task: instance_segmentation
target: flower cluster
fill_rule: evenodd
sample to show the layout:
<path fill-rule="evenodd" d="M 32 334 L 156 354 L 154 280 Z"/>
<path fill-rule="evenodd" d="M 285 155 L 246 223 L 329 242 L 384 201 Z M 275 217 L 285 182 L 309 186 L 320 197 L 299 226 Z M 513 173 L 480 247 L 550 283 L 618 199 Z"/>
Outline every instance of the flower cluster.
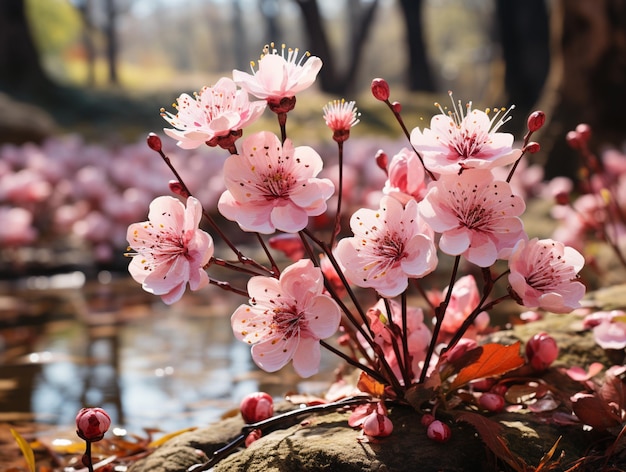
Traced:
<path fill-rule="evenodd" d="M 334 100 L 323 108 L 323 118 L 337 144 L 339 178 L 334 182 L 320 176 L 325 163 L 313 148 L 287 139 L 287 116 L 296 106 L 296 95 L 312 85 L 322 65 L 319 58 L 290 49 L 268 45 L 250 74 L 236 70 L 195 96 L 181 95 L 177 102 L 177 115 L 162 113 L 172 128 L 164 130 L 184 149 L 204 144 L 225 148 L 230 154 L 223 166 L 223 191 L 216 206 L 220 214 L 246 233 L 254 233 L 267 261 L 247 257 L 209 212 L 204 212 L 208 233 L 199 228 L 203 209 L 175 168 L 176 181 L 170 187 L 187 205 L 171 197 L 159 197 L 151 204 L 148 221 L 131 225 L 127 237 L 132 251 L 131 274 L 145 289 L 171 303 L 180 299 L 188 283 L 192 291 L 210 284 L 248 298 L 233 313 L 231 323 L 235 338 L 250 345 L 252 358 L 260 368 L 273 373 L 291 362 L 297 373 L 305 378 L 318 372 L 322 346 L 362 371 L 358 388 L 378 400 L 361 408 L 351 423 L 378 437 L 392 432 L 383 400 L 393 399 L 414 404 L 415 388 L 447 384 L 447 392 L 477 380 L 461 368 L 483 356 L 474 338 L 489 325 L 489 310 L 503 300 L 513 300 L 528 308 L 564 313 L 579 307 L 586 288 L 577 278 L 585 260 L 578 251 L 552 239 L 529 239 L 521 219 L 526 202 L 513 179 L 523 154 L 537 151 L 539 145 L 529 140 L 546 118 L 540 111 L 531 115 L 523 142 L 516 148 L 513 135 L 501 131 L 512 110 L 482 111 L 452 100 L 451 112 L 441 106 L 427 128 L 406 132 L 407 145 L 389 160 L 383 150 L 372 158 L 388 177 L 373 208 L 358 208 L 349 219 L 349 229 L 342 227 L 343 150 L 360 116 L 353 101 Z M 266 107 L 276 115 L 281 136 L 265 130 L 243 137 L 243 131 Z M 382 78 L 373 80 L 372 95 L 389 107 L 403 129 L 401 106 L 389 102 L 390 88 Z M 214 266 L 250 276 L 245 290 L 208 275 Z M 500 352 L 508 360 L 487 372 L 497 376 L 524 363 L 514 348 Z M 235 255 L 235 259 L 222 259 L 214 254 L 213 237 L 219 238 Z M 447 426 L 437 420 L 431 423 L 432 436 L 443 440 L 449 437 Z M 502 408 L 502 397 L 489 394 L 482 401 L 486 410 Z M 313 227 L 309 221 L 326 213 L 330 228 Z M 169 163 L 154 135 L 149 145 Z M 280 248 L 292 263 L 283 263 L 270 249 Z M 327 340 L 339 332 L 343 333 L 338 348 Z M 452 268 L 441 290 L 437 285 L 444 276 L 442 267 Z M 484 350 L 484 358 L 494 357 L 494 347 Z M 462 267 L 471 267 L 475 270 L 461 277 Z M 438 275 L 427 284 L 428 274 Z M 328 203 L 336 194 L 336 206 Z M 474 275 L 482 273 L 482 284 Z"/>

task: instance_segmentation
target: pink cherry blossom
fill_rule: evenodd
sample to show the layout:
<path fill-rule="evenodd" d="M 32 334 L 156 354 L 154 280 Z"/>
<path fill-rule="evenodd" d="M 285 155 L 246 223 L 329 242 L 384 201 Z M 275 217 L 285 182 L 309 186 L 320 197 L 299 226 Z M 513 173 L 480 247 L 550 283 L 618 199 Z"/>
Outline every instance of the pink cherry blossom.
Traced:
<path fill-rule="evenodd" d="M 426 193 L 426 185 L 424 168 L 416 153 L 406 148 L 402 148 L 397 154 L 393 156 L 387 168 L 388 178 L 383 189 L 384 193 L 392 196 L 405 204 L 411 199 L 420 201 Z"/>
<path fill-rule="evenodd" d="M 584 258 L 578 251 L 559 242 L 551 239 L 539 240 L 535 238 L 529 241 L 521 241 L 515 246 L 509 259 L 509 265 L 510 273 L 508 278 L 513 296 L 522 304 L 529 309 L 540 308 L 556 313 L 567 313 L 580 306 L 580 301 L 585 292 L 585 286 L 577 280 L 577 275 L 584 265 Z"/>
<path fill-rule="evenodd" d="M 132 224 L 128 227 L 127 238 L 131 248 L 136 252 L 129 266 L 129 271 L 134 280 L 142 284 L 142 288 L 148 292 L 161 296 L 165 303 L 172 304 L 181 298 L 188 282 L 191 290 L 197 290 L 209 284 L 209 278 L 204 268 L 212 257 L 214 248 L 211 236 L 198 228 L 202 213 L 201 204 L 193 197 L 188 197 L 186 206 L 174 197 L 162 196 L 152 201 L 149 208 L 148 221 Z"/>
<path fill-rule="evenodd" d="M 495 181 L 489 171 L 481 170 L 464 171 L 460 176 L 446 175 L 429 185 L 428 193 L 419 204 L 420 213 L 435 232 L 442 233 L 438 246 L 444 253 L 452 255 L 464 255 L 467 260 L 481 267 L 489 267 L 499 258 L 506 258 L 511 248 L 521 239 L 527 239 L 520 216 L 525 208 L 524 199 L 513 194 L 509 184 L 503 181 Z"/>
<path fill-rule="evenodd" d="M 396 346 L 402 346 L 401 332 L 406 331 L 402 321 L 402 314 L 400 305 L 391 299 L 390 303 L 391 313 L 388 313 L 384 300 L 380 299 L 376 304 L 367 311 L 366 315 L 370 324 L 370 328 L 374 335 L 374 340 L 382 349 L 385 358 L 399 382 L 404 383 L 403 377 L 400 368 L 400 363 L 393 345 L 395 339 Z M 421 308 L 407 307 L 407 315 L 406 334 L 413 378 L 417 378 L 421 372 L 421 366 L 425 358 L 428 345 L 431 339 L 431 334 L 424 322 L 424 316 Z M 400 330 L 394 331 L 391 327 L 391 322 Z M 360 338 L 362 344 L 366 345 L 364 339 Z"/>
<path fill-rule="evenodd" d="M 442 334 L 454 334 L 462 325 L 465 320 L 479 304 L 480 298 L 480 294 L 474 276 L 470 274 L 462 277 L 457 280 L 453 286 L 451 296 L 441 326 Z M 489 323 L 489 316 L 487 312 L 481 312 L 477 317 L 471 331 L 465 334 L 465 337 L 475 336 L 477 332 L 484 330 Z M 437 306 L 443 301 L 448 290 L 447 286 L 443 291 L 429 293 L 429 300 L 433 305 Z"/>
<path fill-rule="evenodd" d="M 277 229 L 286 232 L 298 232 L 307 226 L 309 216 L 318 216 L 325 212 L 327 207 L 326 202 L 334 192 L 334 186 L 330 180 L 316 178 L 323 165 L 322 160 L 315 150 L 307 146 L 294 147 L 289 139 L 282 146 L 279 138 L 270 132 L 258 132 L 243 141 L 241 154 L 228 157 L 224 165 L 224 179 L 227 189 L 221 196 L 218 203 L 218 208 L 221 214 L 231 221 L 236 221 L 243 230 L 269 234 Z"/>
<path fill-rule="evenodd" d="M 233 69 L 233 78 L 236 83 L 255 97 L 268 100 L 268 102 L 277 104 L 281 99 L 294 97 L 298 93 L 312 85 L 316 79 L 318 73 L 322 66 L 322 62 L 320 58 L 311 55 L 307 52 L 302 56 L 298 57 L 299 49 L 288 48 L 283 44 L 279 53 L 272 44 L 266 45 L 258 62 L 258 70 L 254 71 L 255 63 L 251 61 L 252 74 Z"/>
<path fill-rule="evenodd" d="M 227 138 L 232 133 L 236 133 L 256 120 L 265 110 L 266 102 L 262 101 L 249 102 L 247 93 L 242 90 L 238 90 L 234 81 L 229 78 L 223 77 L 212 87 L 205 86 L 200 92 L 193 97 L 187 94 L 180 95 L 175 106 L 177 110 L 176 116 L 162 109 L 161 115 L 174 129 L 163 129 L 167 135 L 178 140 L 178 146 L 184 149 L 194 149 L 205 143 L 214 146 L 220 143 L 220 138 Z"/>
<path fill-rule="evenodd" d="M 10 246 L 19 246 L 26 245 L 33 242 L 37 236 L 37 231 L 33 226 L 33 215 L 29 210 L 19 207 L 0 206 L 0 244 L 5 247 Z"/>
<path fill-rule="evenodd" d="M 320 269 L 307 259 L 303 259 L 287 267 L 281 274 L 279 279 L 262 276 L 254 276 L 248 281 L 249 305 L 241 305 L 231 317 L 231 324 L 235 337 L 239 340 L 252 345 L 252 358 L 259 367 L 268 372 L 275 372 L 292 360 L 295 371 L 302 377 L 308 377 L 318 372 L 321 355 L 319 341 L 333 335 L 338 329 L 341 317 L 340 309 L 335 301 L 324 293 L 324 280 Z"/>
<path fill-rule="evenodd" d="M 465 108 L 460 101 L 455 103 L 450 92 L 453 110 L 447 114 L 438 104 L 442 114 L 435 115 L 431 120 L 430 127 L 423 130 L 416 128 L 411 132 L 411 143 L 421 153 L 426 167 L 432 172 L 439 174 L 457 174 L 464 169 L 490 169 L 512 163 L 521 156 L 521 150 L 512 148 L 514 138 L 512 134 L 497 132 L 500 127 L 510 119 L 506 112 L 501 115 L 500 110 L 491 118 L 483 111 L 473 109 L 470 101 Z"/>
<path fill-rule="evenodd" d="M 433 271 L 437 264 L 437 258 L 432 231 L 420 218 L 417 211 L 417 202 L 410 200 L 405 207 L 397 200 L 388 196 L 382 196 L 379 210 L 361 209 L 356 211 L 351 218 L 350 223 L 354 237 L 341 239 L 336 249 L 336 256 L 339 262 L 344 268 L 347 279 L 358 286 L 375 288 L 383 297 L 396 297 L 408 287 L 408 278 L 419 278 Z"/>

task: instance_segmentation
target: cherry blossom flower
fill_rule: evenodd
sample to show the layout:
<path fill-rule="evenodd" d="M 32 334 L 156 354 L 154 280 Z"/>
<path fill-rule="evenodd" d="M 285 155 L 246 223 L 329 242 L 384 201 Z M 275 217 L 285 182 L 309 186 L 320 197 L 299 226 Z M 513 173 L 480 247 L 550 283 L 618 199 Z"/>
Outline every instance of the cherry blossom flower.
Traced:
<path fill-rule="evenodd" d="M 324 284 L 321 270 L 308 259 L 303 259 L 287 267 L 281 274 L 279 279 L 262 276 L 254 276 L 248 281 L 249 305 L 243 304 L 234 313 L 231 318 L 231 324 L 235 337 L 239 340 L 253 345 L 251 351 L 253 360 L 259 367 L 268 372 L 275 372 L 292 360 L 295 371 L 302 377 L 308 377 L 318 372 L 321 355 L 319 341 L 333 335 L 338 329 L 341 317 L 340 309 L 333 299 L 323 294 Z"/>
<path fill-rule="evenodd" d="M 411 199 L 420 201 L 426 193 L 426 185 L 424 168 L 415 152 L 404 147 L 400 152 L 393 156 L 387 167 L 388 178 L 383 189 L 384 193 L 392 196 L 405 204 Z"/>
<path fill-rule="evenodd" d="M 361 121 L 357 118 L 361 115 L 357 111 L 354 101 L 347 102 L 343 99 L 331 101 L 323 107 L 324 117 L 326 124 L 333 132 L 333 139 L 338 142 L 342 142 L 348 139 L 350 133 L 350 129 Z"/>
<path fill-rule="evenodd" d="M 111 424 L 111 419 L 107 412 L 101 408 L 82 408 L 77 414 L 76 419 L 77 435 L 82 439 L 89 442 L 95 442 L 100 441 L 108 430 Z"/>
<path fill-rule="evenodd" d="M 433 232 L 420 218 L 417 211 L 417 202 L 410 200 L 405 207 L 397 200 L 388 196 L 382 196 L 379 210 L 363 209 L 357 210 L 351 218 L 350 223 L 354 236 L 340 240 L 336 249 L 336 257 L 345 270 L 346 278 L 358 286 L 375 288 L 383 297 L 396 297 L 408 287 L 408 278 L 419 278 L 433 271 L 437 263 L 437 257 L 433 239 Z"/>
<path fill-rule="evenodd" d="M 500 110 L 491 118 L 483 111 L 473 109 L 470 101 L 465 108 L 460 101 L 456 103 L 449 92 L 452 103 L 453 111 L 446 113 L 440 105 L 436 103 L 442 114 L 435 115 L 431 120 L 430 127 L 423 130 L 416 128 L 411 132 L 411 143 L 421 153 L 425 165 L 431 172 L 439 174 L 456 174 L 465 169 L 490 169 L 512 163 L 521 156 L 522 150 L 512 148 L 514 138 L 513 134 L 497 132 L 499 128 L 510 119 L 506 110 L 502 115 Z"/>
<path fill-rule="evenodd" d="M 211 146 L 216 146 L 225 140 L 232 144 L 231 134 L 239 138 L 239 131 L 256 120 L 265 110 L 266 102 L 262 101 L 249 102 L 247 93 L 242 90 L 238 90 L 235 83 L 232 79 L 223 77 L 212 87 L 205 86 L 195 97 L 185 94 L 180 95 L 175 106 L 177 110 L 176 116 L 162 109 L 161 115 L 174 129 L 163 129 L 167 135 L 178 140 L 178 146 L 184 149 L 194 149 L 205 143 Z"/>
<path fill-rule="evenodd" d="M 309 216 L 318 216 L 325 212 L 327 207 L 326 202 L 334 192 L 334 186 L 330 180 L 316 178 L 323 165 L 322 160 L 315 150 L 307 146 L 294 147 L 289 139 L 282 146 L 278 137 L 269 132 L 258 132 L 243 141 L 241 154 L 228 157 L 224 165 L 224 179 L 227 189 L 221 196 L 218 203 L 218 208 L 222 215 L 232 221 L 236 221 L 244 231 L 254 231 L 265 234 L 273 233 L 276 229 L 286 232 L 298 232 L 307 226 Z"/>
<path fill-rule="evenodd" d="M 32 213 L 26 209 L 19 207 L 0 206 L 0 244 L 5 247 L 12 246 L 20 246 L 32 243 L 37 238 L 37 232 L 33 225 L 34 218 Z"/>
<path fill-rule="evenodd" d="M 527 238 L 523 228 L 523 224 L 519 217 L 525 209 L 524 199 L 513 194 L 509 184 L 503 181 L 495 181 L 489 171 L 481 170 L 465 171 L 459 176 L 446 175 L 429 185 L 428 193 L 419 204 L 420 213 L 435 232 L 442 233 L 438 246 L 444 253 L 452 255 L 463 255 L 469 261 L 481 267 L 489 267 L 499 258 L 506 258 L 512 247 L 521 239 Z"/>
<path fill-rule="evenodd" d="M 580 301 L 585 292 L 585 286 L 577 280 L 577 275 L 584 265 L 584 258 L 578 251 L 559 242 L 551 239 L 534 239 L 527 241 L 522 240 L 515 246 L 509 259 L 509 265 L 510 273 L 508 278 L 514 298 L 521 304 L 530 309 L 541 308 L 556 313 L 567 313 L 580 306 Z"/>
<path fill-rule="evenodd" d="M 202 213 L 201 204 L 193 197 L 188 197 L 186 206 L 174 197 L 162 196 L 152 201 L 149 208 L 148 221 L 132 224 L 128 227 L 127 238 L 131 248 L 136 252 L 129 266 L 129 271 L 134 280 L 142 284 L 142 288 L 148 292 L 161 296 L 165 304 L 172 304 L 181 298 L 188 282 L 191 290 L 197 290 L 209 284 L 209 278 L 204 269 L 212 256 L 214 248 L 211 236 L 198 228 Z"/>
<path fill-rule="evenodd" d="M 255 63 L 251 62 L 252 74 L 233 69 L 233 79 L 241 87 L 257 98 L 267 100 L 270 108 L 278 106 L 282 99 L 291 98 L 312 85 L 316 79 L 318 73 L 322 66 L 322 62 L 320 58 L 312 56 L 307 52 L 298 58 L 299 49 L 288 48 L 283 44 L 279 53 L 273 43 L 265 46 L 262 54 L 258 62 L 258 70 L 254 71 Z"/>

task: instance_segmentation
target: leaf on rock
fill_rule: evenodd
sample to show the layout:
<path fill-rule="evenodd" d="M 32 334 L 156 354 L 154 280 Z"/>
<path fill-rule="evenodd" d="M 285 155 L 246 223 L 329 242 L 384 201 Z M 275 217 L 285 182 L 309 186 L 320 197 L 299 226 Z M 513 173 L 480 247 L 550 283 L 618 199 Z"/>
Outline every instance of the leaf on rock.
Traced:
<path fill-rule="evenodd" d="M 365 372 L 361 372 L 357 385 L 357 388 L 362 392 L 371 394 L 372 396 L 380 398 L 384 394 L 385 386 L 374 379 Z"/>
<path fill-rule="evenodd" d="M 519 341 L 511 345 L 506 346 L 496 343 L 486 344 L 481 346 L 482 352 L 476 361 L 462 369 L 451 384 L 450 388 L 455 389 L 474 380 L 501 375 L 512 370 L 522 366 L 524 361 L 520 354 L 520 343 Z"/>

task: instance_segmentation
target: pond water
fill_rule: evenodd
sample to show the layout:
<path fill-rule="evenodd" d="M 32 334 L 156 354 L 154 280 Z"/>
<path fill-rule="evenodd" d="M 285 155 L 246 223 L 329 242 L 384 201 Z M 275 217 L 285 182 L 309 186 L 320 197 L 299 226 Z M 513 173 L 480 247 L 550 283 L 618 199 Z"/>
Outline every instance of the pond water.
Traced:
<path fill-rule="evenodd" d="M 87 280 L 81 272 L 43 277 L 28 277 L 18 280 L 0 282 L 0 420 L 10 421 L 21 419 L 56 425 L 73 425 L 76 413 L 82 406 L 102 406 L 110 413 L 115 424 L 126 427 L 130 432 L 140 432 L 145 428 L 157 428 L 166 432 L 188 427 L 206 425 L 237 405 L 243 395 L 261 389 L 278 398 L 291 390 L 317 394 L 327 388 L 333 370 L 338 361 L 328 353 L 323 353 L 321 374 L 304 382 L 295 375 L 290 365 L 274 375 L 261 372 L 251 360 L 248 346 L 235 340 L 230 329 L 230 315 L 235 307 L 247 300 L 212 287 L 198 293 L 190 294 L 169 308 L 158 298 L 144 293 L 138 284 L 124 276 L 101 271 L 95 280 Z"/>

